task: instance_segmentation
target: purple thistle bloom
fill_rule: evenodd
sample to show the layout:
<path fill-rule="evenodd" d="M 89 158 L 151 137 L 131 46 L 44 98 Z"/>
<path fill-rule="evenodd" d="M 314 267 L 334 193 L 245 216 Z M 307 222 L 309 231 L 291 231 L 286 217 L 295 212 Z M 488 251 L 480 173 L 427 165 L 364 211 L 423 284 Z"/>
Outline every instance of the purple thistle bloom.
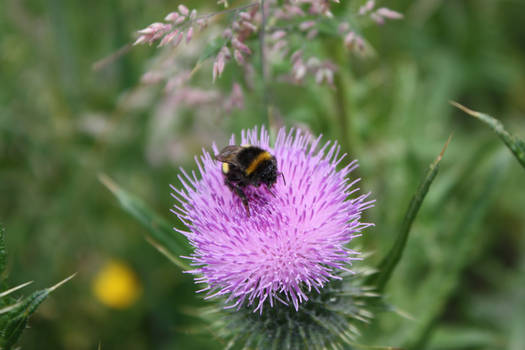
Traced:
<path fill-rule="evenodd" d="M 193 171 L 191 176 L 181 169 L 184 176 L 178 175 L 185 190 L 179 190 L 172 186 L 174 197 L 178 202 L 172 210 L 189 228 L 189 232 L 176 230 L 186 236 L 196 249 L 190 258 L 196 269 L 187 272 L 197 275 L 196 283 L 205 283 L 206 299 L 218 296 L 226 296 L 226 302 L 232 307 L 257 304 L 255 311 L 261 311 L 266 300 L 273 307 L 275 300 L 288 305 L 292 303 L 297 311 L 300 303 L 308 300 L 307 294 L 313 290 L 319 293 L 321 288 L 332 279 L 340 279 L 338 272 L 346 269 L 358 253 L 346 247 L 353 238 L 359 236 L 362 229 L 373 224 L 359 222 L 361 212 L 372 206 L 372 201 L 366 201 L 367 195 L 348 198 L 360 189 L 353 186 L 360 180 L 349 181 L 348 174 L 358 166 L 355 160 L 337 172 L 336 167 L 344 157 L 338 155 L 340 148 L 336 143 L 327 142 L 317 151 L 321 137 L 314 139 L 296 130 L 287 131 L 280 129 L 274 147 L 270 146 L 268 133 L 263 127 L 260 132 L 255 128 L 242 133 L 240 144 L 251 144 L 267 150 L 276 157 L 279 171 L 283 173 L 286 182 L 280 177 L 272 188 L 275 198 L 264 186 L 245 188 L 252 216 L 248 216 L 240 199 L 225 185 L 220 163 L 205 151 L 197 162 L 200 173 L 200 180 Z M 213 148 L 214 155 L 220 152 L 214 143 Z M 236 144 L 234 135 L 229 144 Z"/>

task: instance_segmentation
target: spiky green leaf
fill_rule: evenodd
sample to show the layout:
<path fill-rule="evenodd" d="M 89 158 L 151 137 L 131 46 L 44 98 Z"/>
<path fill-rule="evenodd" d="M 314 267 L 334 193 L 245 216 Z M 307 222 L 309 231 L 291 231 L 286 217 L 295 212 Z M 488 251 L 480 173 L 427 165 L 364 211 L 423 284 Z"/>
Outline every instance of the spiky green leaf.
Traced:
<path fill-rule="evenodd" d="M 30 281 L 25 283 L 24 283 L 15 287 L 11 288 L 8 290 L 1 292 L 0 293 L 0 298 L 2 298 L 9 295 L 14 292 L 25 287 L 26 286 L 34 282 Z"/>
<path fill-rule="evenodd" d="M 7 319 L 3 324 L 3 328 L 0 333 L 0 349 L 9 350 L 17 341 L 25 328 L 30 317 L 36 310 L 41 303 L 49 296 L 49 294 L 74 277 L 74 274 L 53 286 L 45 289 L 33 292 L 31 295 L 25 298 L 20 302 L 11 306 L 6 312 L 5 315 Z"/>
<path fill-rule="evenodd" d="M 5 306 L 3 306 L 0 310 L 0 315 L 11 312 L 13 310 L 21 305 L 21 302 L 16 303 Z M 0 321 L 0 322 L 4 322 L 2 321 L 4 320 Z"/>
<path fill-rule="evenodd" d="M 456 102 L 452 101 L 451 100 L 451 104 L 456 107 L 468 114 L 480 120 L 493 129 L 500 138 L 514 155 L 521 165 L 525 168 L 525 142 L 519 139 L 507 131 L 499 120 L 489 115 L 472 110 Z"/>
<path fill-rule="evenodd" d="M 41 303 L 46 299 L 49 294 L 46 289 L 37 291 L 27 297 L 15 308 L 8 314 L 9 316 L 7 323 L 2 331 L 1 344 L 0 348 L 8 350 L 16 343 L 22 332 L 25 328 L 30 317 Z"/>

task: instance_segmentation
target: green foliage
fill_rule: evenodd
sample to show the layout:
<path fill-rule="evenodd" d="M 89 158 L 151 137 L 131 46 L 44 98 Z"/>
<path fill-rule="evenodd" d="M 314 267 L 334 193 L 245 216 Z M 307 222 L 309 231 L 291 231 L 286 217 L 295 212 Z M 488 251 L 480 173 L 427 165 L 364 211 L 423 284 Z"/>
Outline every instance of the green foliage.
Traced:
<path fill-rule="evenodd" d="M 103 174 L 98 178 L 117 198 L 120 204 L 125 211 L 141 223 L 148 231 L 150 235 L 147 237 L 148 241 L 172 262 L 181 268 L 188 269 L 188 266 L 179 257 L 182 255 L 189 255 L 191 252 L 188 241 L 181 235 L 174 232 L 171 226 L 165 219 L 158 215 L 138 198 L 121 188 L 112 180 L 107 176 Z"/>
<path fill-rule="evenodd" d="M 425 281 L 421 288 L 429 292 L 426 298 L 427 308 L 418 315 L 420 324 L 414 328 L 414 332 L 407 341 L 409 349 L 420 349 L 425 347 L 435 326 L 434 322 L 445 306 L 444 304 L 458 284 L 462 272 L 467 264 L 471 262 L 472 256 L 475 252 L 476 243 L 484 240 L 479 235 L 477 224 L 488 208 L 501 182 L 506 169 L 505 162 L 500 161 L 495 164 L 486 178 L 482 183 L 481 189 L 475 195 L 475 199 L 464 211 L 461 218 L 455 226 L 452 233 L 454 241 L 447 244 L 447 248 L 450 255 L 447 261 L 438 265 L 432 277 Z"/>
<path fill-rule="evenodd" d="M 42 302 L 46 299 L 51 292 L 74 277 L 73 275 L 58 283 L 52 287 L 37 291 L 26 297 L 15 299 L 11 294 L 33 282 L 28 282 L 12 288 L 8 290 L 0 292 L 0 349 L 9 350 L 16 344 L 23 331 L 24 331 L 31 316 L 37 309 Z M 4 273 L 6 257 L 5 240 L 5 229 L 0 225 L 0 259 L 1 265 L 0 273 Z M 3 276 L 0 283 L 3 287 L 7 284 Z"/>
<path fill-rule="evenodd" d="M 433 346 L 433 349 L 443 349 L 441 350 L 449 349 L 451 350 L 471 348 L 499 348 L 502 344 L 502 339 L 499 339 L 497 335 L 490 329 L 476 328 L 464 326 L 457 326 L 453 327 L 444 327 L 436 330 L 435 335 L 436 341 Z"/>
<path fill-rule="evenodd" d="M 406 245 L 410 230 L 424 199 L 427 194 L 431 184 L 437 175 L 439 169 L 439 165 L 450 140 L 450 136 L 447 142 L 439 155 L 429 167 L 417 189 L 411 200 L 393 247 L 387 253 L 377 268 L 378 273 L 371 276 L 368 282 L 371 286 L 372 284 L 378 292 L 382 292 L 401 258 Z"/>

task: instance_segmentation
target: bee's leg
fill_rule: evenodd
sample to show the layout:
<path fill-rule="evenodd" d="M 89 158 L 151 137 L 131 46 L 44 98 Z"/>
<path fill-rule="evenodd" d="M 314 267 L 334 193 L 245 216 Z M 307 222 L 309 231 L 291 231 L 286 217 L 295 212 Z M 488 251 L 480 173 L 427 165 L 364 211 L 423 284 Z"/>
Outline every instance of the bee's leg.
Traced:
<path fill-rule="evenodd" d="M 232 182 L 227 179 L 226 178 L 225 182 L 228 187 L 240 198 L 246 210 L 248 217 L 250 217 L 250 211 L 247 197 L 241 187 Z"/>
<path fill-rule="evenodd" d="M 282 178 L 285 186 L 286 186 L 286 181 L 283 173 L 281 171 L 278 175 L 279 177 L 279 174 Z"/>
<path fill-rule="evenodd" d="M 270 186 L 266 186 L 267 191 L 274 197 L 276 197 L 275 193 L 271 191 L 271 187 Z"/>

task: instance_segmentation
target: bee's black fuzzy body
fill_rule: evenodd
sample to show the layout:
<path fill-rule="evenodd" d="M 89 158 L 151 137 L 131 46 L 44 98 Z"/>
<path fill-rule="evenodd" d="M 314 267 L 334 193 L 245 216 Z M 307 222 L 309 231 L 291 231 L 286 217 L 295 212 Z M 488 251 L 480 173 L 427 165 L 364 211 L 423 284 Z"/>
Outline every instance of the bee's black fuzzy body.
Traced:
<path fill-rule="evenodd" d="M 234 193 L 239 196 L 243 203 L 249 216 L 250 212 L 247 197 L 242 189 L 250 185 L 258 187 L 262 184 L 266 186 L 268 190 L 276 183 L 278 174 L 277 162 L 274 156 L 264 149 L 255 146 L 247 145 L 240 146 L 234 145 L 230 145 L 222 149 L 220 153 L 216 155 L 216 159 L 222 162 L 222 172 L 225 178 L 225 183 L 230 189 Z"/>

